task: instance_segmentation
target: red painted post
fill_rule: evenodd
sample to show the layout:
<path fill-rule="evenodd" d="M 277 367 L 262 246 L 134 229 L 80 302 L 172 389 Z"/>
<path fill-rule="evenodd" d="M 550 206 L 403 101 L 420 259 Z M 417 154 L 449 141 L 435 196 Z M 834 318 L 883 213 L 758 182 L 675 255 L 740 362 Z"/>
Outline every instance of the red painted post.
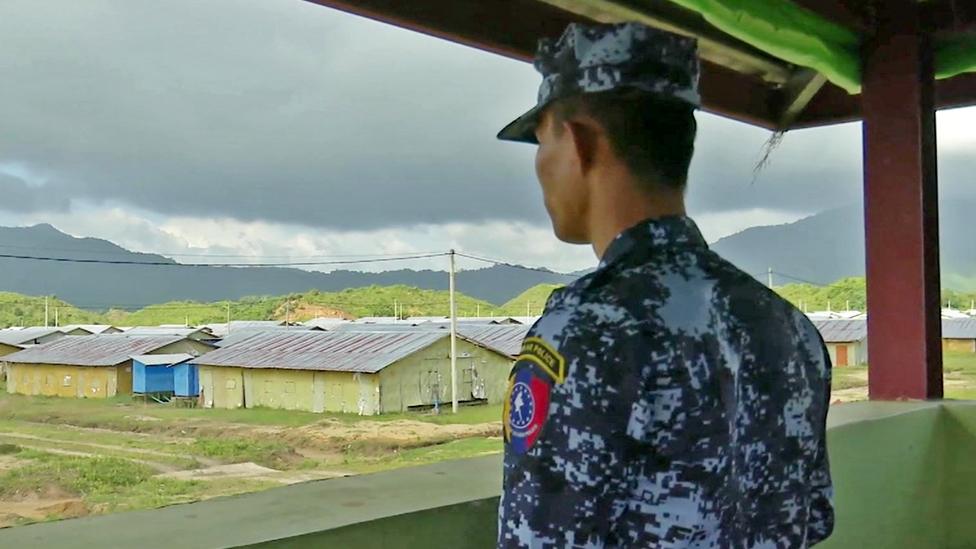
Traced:
<path fill-rule="evenodd" d="M 864 195 L 866 232 L 869 368 L 870 399 L 931 399 L 943 396 L 942 367 L 938 212 L 933 62 L 931 40 L 925 20 L 925 5 L 912 0 L 882 0 L 877 3 L 877 28 L 864 47 L 863 84 Z"/>

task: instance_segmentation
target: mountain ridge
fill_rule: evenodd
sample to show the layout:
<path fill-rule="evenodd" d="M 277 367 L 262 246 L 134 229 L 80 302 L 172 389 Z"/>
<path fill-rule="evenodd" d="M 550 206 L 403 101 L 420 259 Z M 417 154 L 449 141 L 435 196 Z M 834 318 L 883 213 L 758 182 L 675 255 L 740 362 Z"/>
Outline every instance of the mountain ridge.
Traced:
<path fill-rule="evenodd" d="M 55 295 L 86 309 L 135 308 L 158 303 L 182 300 L 206 301 L 233 300 L 249 296 L 301 293 L 311 290 L 334 291 L 367 286 L 388 286 L 400 284 L 430 290 L 447 290 L 449 285 L 446 271 L 403 269 L 372 273 L 349 270 L 338 270 L 327 273 L 284 267 L 207 267 L 183 266 L 171 258 L 157 254 L 130 251 L 107 240 L 69 235 L 46 223 L 27 227 L 0 227 L 0 254 L 21 256 L 163 263 L 170 265 L 120 265 L 43 261 L 0 257 L 0 290 L 29 295 Z M 527 289 L 542 283 L 565 283 L 572 280 L 560 273 L 496 264 L 485 268 L 461 271 L 457 275 L 458 290 L 479 299 L 494 303 L 504 303 Z"/>

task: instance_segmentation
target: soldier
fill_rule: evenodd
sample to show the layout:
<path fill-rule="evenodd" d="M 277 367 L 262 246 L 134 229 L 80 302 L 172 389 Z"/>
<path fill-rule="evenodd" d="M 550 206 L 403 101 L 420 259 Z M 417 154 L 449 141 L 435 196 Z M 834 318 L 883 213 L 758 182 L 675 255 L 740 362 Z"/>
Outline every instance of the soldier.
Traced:
<path fill-rule="evenodd" d="M 499 517 L 499 547 L 652 547 L 741 548 L 808 547 L 828 537 L 833 529 L 832 492 L 825 441 L 825 424 L 830 388 L 830 362 L 821 338 L 809 319 L 777 295 L 709 250 L 694 222 L 685 215 L 684 192 L 696 131 L 698 61 L 695 41 L 632 23 L 609 25 L 570 25 L 558 41 L 540 41 L 535 65 L 543 77 L 536 106 L 500 131 L 498 138 L 537 144 L 536 169 L 555 234 L 564 241 L 591 245 L 600 260 L 597 270 L 550 296 L 544 315 L 529 332 L 512 373 L 504 418 L 505 446 L 504 484 Z"/>

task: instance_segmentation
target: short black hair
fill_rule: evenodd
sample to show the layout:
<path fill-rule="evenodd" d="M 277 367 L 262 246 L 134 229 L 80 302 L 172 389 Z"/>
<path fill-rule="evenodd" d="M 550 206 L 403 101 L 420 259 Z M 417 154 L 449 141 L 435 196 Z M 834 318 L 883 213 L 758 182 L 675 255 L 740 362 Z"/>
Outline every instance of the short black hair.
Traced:
<path fill-rule="evenodd" d="M 592 117 L 605 128 L 612 148 L 638 179 L 652 183 L 658 183 L 674 189 L 683 189 L 687 182 L 688 171 L 693 154 L 697 125 L 694 114 L 694 107 L 686 102 L 635 90 L 583 94 L 555 102 L 553 111 L 558 121 L 563 121 L 577 113 L 584 113 Z"/>

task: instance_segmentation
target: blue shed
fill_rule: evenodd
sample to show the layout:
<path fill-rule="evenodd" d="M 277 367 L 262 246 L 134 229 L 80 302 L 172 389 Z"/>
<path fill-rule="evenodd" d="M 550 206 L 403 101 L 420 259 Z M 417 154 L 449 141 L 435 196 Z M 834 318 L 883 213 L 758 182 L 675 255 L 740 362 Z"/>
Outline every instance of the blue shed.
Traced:
<path fill-rule="evenodd" d="M 132 392 L 136 394 L 165 393 L 174 393 L 181 396 L 176 390 L 176 377 L 177 367 L 182 366 L 188 361 L 194 359 L 191 354 L 177 354 L 143 355 L 133 356 L 133 383 Z"/>
<path fill-rule="evenodd" d="M 173 366 L 175 392 L 175 396 L 182 397 L 195 397 L 199 395 L 199 379 L 197 366 L 188 362 L 184 362 Z"/>

